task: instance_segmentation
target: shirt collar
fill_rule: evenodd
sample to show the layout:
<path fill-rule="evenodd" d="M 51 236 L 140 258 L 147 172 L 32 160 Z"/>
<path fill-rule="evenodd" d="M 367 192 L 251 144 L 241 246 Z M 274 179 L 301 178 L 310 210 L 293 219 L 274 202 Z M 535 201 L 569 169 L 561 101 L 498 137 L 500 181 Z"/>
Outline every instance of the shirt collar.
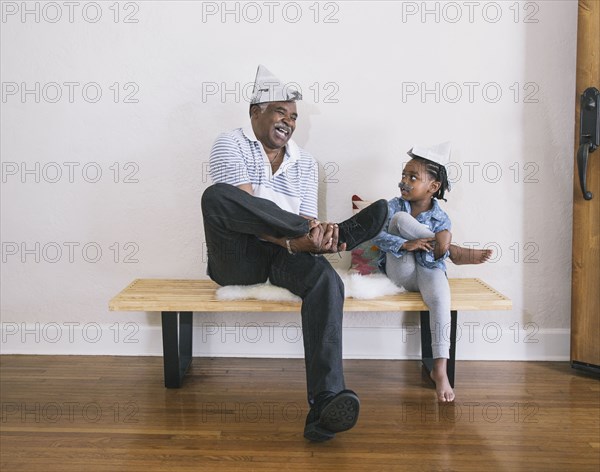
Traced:
<path fill-rule="evenodd" d="M 437 200 L 438 199 L 432 199 L 432 209 L 426 213 L 430 213 L 431 217 L 441 222 L 444 218 L 444 213 L 439 204 Z"/>
<path fill-rule="evenodd" d="M 253 130 L 251 126 L 247 126 L 242 128 L 242 131 L 246 138 L 254 142 L 258 142 L 258 139 L 257 139 Z"/>
<path fill-rule="evenodd" d="M 290 156 L 289 157 L 291 161 L 294 161 L 300 158 L 299 146 L 291 139 L 286 143 L 286 157 Z M 254 132 L 251 126 L 242 127 L 242 131 L 245 137 L 250 141 L 262 144 L 256 137 Z"/>
<path fill-rule="evenodd" d="M 438 203 L 437 199 L 432 199 L 432 208 L 425 212 L 421 213 L 421 215 L 430 217 L 439 221 L 443 221 L 445 218 L 445 214 Z M 410 202 L 406 201 L 401 197 L 397 197 L 401 203 L 404 207 L 409 213 L 411 211 L 411 207 Z"/>

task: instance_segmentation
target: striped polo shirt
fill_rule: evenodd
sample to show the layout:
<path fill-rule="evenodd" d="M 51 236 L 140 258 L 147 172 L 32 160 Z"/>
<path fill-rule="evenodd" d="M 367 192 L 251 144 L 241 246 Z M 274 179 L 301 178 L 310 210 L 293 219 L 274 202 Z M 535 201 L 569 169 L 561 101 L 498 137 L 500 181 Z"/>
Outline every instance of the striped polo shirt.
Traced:
<path fill-rule="evenodd" d="M 239 128 L 232 131 L 223 133 L 217 137 L 210 154 L 209 169 L 213 183 L 225 183 L 237 186 L 250 183 L 255 196 L 271 200 L 284 210 L 307 217 L 316 218 L 318 214 L 317 206 L 318 184 L 318 165 L 314 158 L 290 139 L 286 145 L 284 159 L 277 172 L 273 175 L 270 163 L 262 145 L 251 128 Z"/>

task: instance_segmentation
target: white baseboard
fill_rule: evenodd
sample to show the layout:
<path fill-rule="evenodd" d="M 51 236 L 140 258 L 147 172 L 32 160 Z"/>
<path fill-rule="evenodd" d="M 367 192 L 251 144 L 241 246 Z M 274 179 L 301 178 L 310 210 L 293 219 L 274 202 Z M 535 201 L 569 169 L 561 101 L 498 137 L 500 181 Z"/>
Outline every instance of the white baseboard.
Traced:
<path fill-rule="evenodd" d="M 0 329 L 0 354 L 67 355 L 162 356 L 162 335 L 160 326 L 149 326 L 131 322 L 114 324 L 80 323 L 2 323 Z M 472 324 L 463 324 L 459 322 L 456 355 L 458 360 L 512 360 L 535 361 L 569 361 L 570 329 L 539 329 L 533 325 L 520 329 L 501 327 L 498 323 Z M 228 326 L 223 323 L 200 323 L 194 326 L 193 339 L 193 355 L 201 357 L 240 357 L 303 358 L 303 348 L 300 323 L 250 323 Z M 420 359 L 420 332 L 417 324 L 407 324 L 400 328 L 356 327 L 345 327 L 343 331 L 344 359 Z"/>

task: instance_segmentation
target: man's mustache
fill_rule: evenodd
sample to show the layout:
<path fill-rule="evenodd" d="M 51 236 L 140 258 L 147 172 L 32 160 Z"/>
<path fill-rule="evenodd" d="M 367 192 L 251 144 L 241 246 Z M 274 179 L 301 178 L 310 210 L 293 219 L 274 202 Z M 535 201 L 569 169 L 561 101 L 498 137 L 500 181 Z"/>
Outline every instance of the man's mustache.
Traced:
<path fill-rule="evenodd" d="M 274 129 L 278 129 L 283 131 L 287 133 L 287 134 L 291 134 L 292 131 L 291 128 L 286 125 L 282 124 L 276 124 Z"/>

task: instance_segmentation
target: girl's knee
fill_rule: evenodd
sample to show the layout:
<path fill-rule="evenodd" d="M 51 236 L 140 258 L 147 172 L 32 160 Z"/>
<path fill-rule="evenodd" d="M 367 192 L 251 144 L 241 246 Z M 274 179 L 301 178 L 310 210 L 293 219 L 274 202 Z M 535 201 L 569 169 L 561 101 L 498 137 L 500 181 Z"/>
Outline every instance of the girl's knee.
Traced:
<path fill-rule="evenodd" d="M 434 233 L 429 229 L 427 225 L 421 223 L 409 213 L 405 212 L 397 212 L 391 219 L 388 231 L 391 233 L 396 234 L 408 240 L 430 237 L 434 237 Z"/>
<path fill-rule="evenodd" d="M 413 216 L 406 212 L 401 211 L 394 214 L 391 219 L 390 224 L 397 228 L 400 228 L 406 224 L 410 224 L 417 221 Z"/>

